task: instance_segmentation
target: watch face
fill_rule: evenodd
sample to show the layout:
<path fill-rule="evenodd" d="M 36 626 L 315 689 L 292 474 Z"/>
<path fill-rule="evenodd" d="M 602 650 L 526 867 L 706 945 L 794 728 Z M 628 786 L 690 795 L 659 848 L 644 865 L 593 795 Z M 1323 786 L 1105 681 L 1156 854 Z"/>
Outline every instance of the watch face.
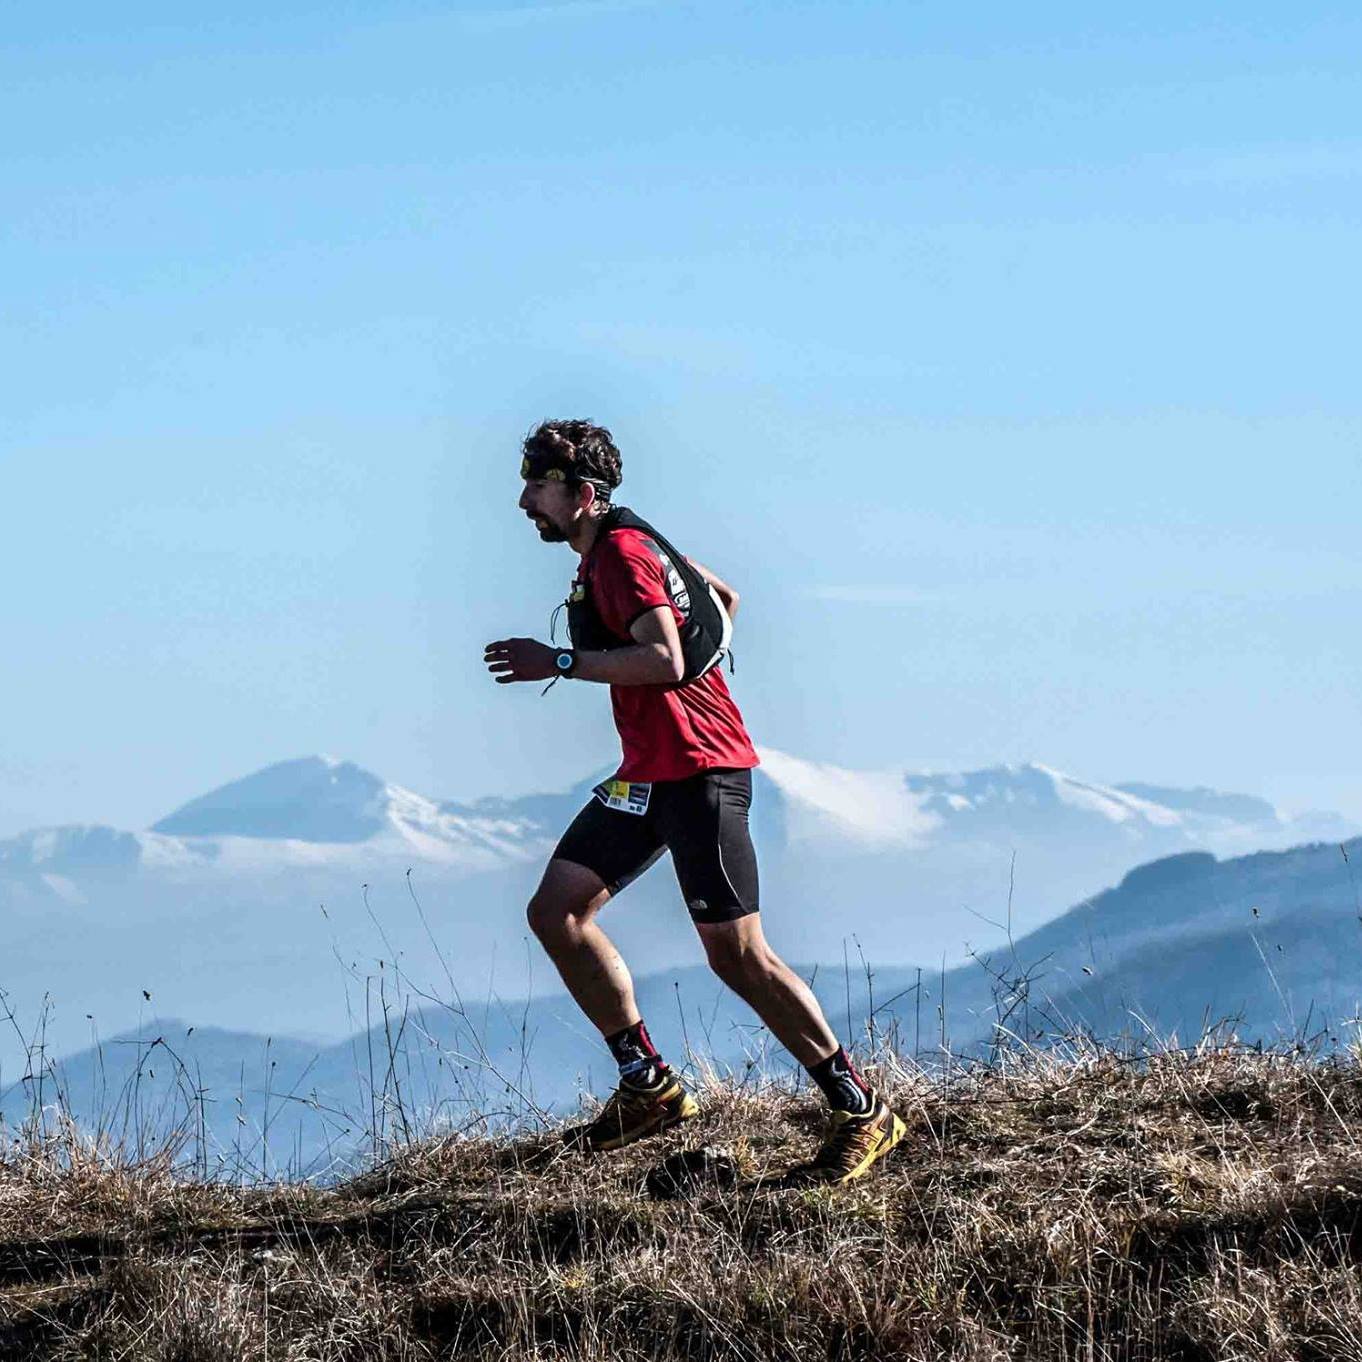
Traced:
<path fill-rule="evenodd" d="M 569 652 L 561 652 L 556 659 L 556 665 L 559 670 L 565 671 L 571 668 L 573 661 L 573 654 Z"/>

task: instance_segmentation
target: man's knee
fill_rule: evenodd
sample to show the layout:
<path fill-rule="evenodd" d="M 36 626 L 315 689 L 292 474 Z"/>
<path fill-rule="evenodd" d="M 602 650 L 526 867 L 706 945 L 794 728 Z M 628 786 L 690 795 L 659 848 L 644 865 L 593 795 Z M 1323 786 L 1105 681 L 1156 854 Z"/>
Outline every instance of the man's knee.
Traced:
<path fill-rule="evenodd" d="M 580 928 L 585 919 L 585 914 L 555 898 L 536 894 L 530 901 L 527 908 L 527 921 L 532 931 L 541 944 L 547 946 L 575 941 L 580 936 Z"/>
<path fill-rule="evenodd" d="M 532 897 L 527 908 L 527 921 L 535 936 L 543 943 L 574 940 L 580 933 L 581 927 L 590 916 L 586 905 L 541 892 Z"/>
<path fill-rule="evenodd" d="M 555 859 L 550 864 L 527 908 L 527 922 L 541 943 L 572 941 L 580 936 L 581 929 L 610 897 L 609 890 L 594 873 L 583 867 Z"/>
<path fill-rule="evenodd" d="M 771 966 L 771 953 L 763 940 L 750 940 L 736 930 L 704 931 L 702 938 L 709 966 L 720 979 L 731 986 L 759 981 L 768 974 Z"/>

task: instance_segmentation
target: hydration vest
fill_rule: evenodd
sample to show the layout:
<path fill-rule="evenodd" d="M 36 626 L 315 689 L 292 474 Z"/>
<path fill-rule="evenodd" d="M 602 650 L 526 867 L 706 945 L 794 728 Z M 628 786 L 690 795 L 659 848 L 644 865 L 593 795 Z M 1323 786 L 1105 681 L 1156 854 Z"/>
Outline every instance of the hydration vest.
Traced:
<path fill-rule="evenodd" d="M 732 632 L 731 621 L 714 589 L 660 533 L 626 507 L 618 506 L 604 514 L 592 554 L 603 538 L 622 529 L 637 530 L 651 539 L 662 565 L 667 594 L 683 617 L 679 629 L 685 668 L 680 685 L 696 680 L 718 663 L 728 653 Z M 568 626 L 573 647 L 578 650 L 611 650 L 632 645 L 633 639 L 623 639 L 607 629 L 590 595 L 590 575 L 586 571 L 567 602 Z"/>

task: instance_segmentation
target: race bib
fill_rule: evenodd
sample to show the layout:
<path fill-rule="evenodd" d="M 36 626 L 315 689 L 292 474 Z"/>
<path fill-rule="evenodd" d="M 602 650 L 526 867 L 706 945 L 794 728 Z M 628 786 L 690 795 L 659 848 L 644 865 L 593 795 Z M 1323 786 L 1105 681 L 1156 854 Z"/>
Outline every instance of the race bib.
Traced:
<path fill-rule="evenodd" d="M 610 809 L 641 816 L 647 812 L 651 791 L 651 783 L 610 779 L 594 787 L 593 794 Z"/>

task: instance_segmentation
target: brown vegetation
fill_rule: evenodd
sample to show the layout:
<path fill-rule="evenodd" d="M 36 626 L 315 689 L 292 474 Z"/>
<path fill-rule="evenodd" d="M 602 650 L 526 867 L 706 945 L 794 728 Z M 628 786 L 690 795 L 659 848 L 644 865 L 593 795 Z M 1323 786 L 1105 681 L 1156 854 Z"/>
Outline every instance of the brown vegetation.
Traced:
<path fill-rule="evenodd" d="M 895 1359 L 1321 1359 L 1362 1358 L 1362 1069 L 1356 1061 L 1208 1046 L 1133 1059 L 1097 1049 L 1011 1055 L 943 1077 L 885 1054 L 875 1074 L 910 1125 L 910 1137 L 880 1173 L 846 1190 L 782 1191 L 756 1187 L 653 1203 L 640 1190 L 648 1168 L 684 1143 L 728 1146 L 749 1176 L 808 1154 L 822 1120 L 817 1103 L 774 1086 L 738 1092 L 709 1084 L 704 1118 L 687 1131 L 597 1158 L 558 1152 L 550 1132 L 517 1141 L 452 1136 L 412 1146 L 345 1185 L 234 1187 L 188 1178 L 164 1155 L 133 1164 L 66 1131 L 16 1142 L 0 1161 L 0 1359 L 97 1358 L 190 1362 L 284 1359 L 582 1358 Z"/>

